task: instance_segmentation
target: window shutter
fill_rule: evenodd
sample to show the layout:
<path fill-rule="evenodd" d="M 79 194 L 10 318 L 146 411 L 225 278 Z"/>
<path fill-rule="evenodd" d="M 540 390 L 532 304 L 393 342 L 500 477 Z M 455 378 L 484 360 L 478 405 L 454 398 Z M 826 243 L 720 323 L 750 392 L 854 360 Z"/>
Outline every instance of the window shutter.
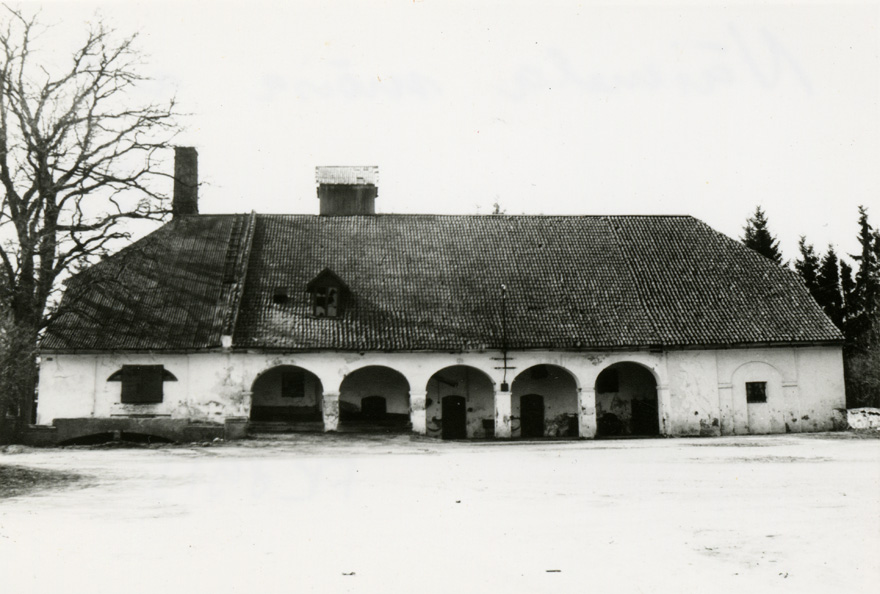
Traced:
<path fill-rule="evenodd" d="M 142 366 L 141 370 L 139 389 L 140 402 L 145 403 L 160 403 L 163 399 L 163 366 L 159 365 Z"/>
<path fill-rule="evenodd" d="M 121 403 L 138 403 L 139 387 L 139 379 L 138 366 L 123 366 L 122 371 L 122 380 Z"/>
<path fill-rule="evenodd" d="M 122 370 L 122 380 L 121 403 L 136 404 L 161 403 L 163 399 L 163 381 L 164 367 L 160 365 L 125 365 Z"/>

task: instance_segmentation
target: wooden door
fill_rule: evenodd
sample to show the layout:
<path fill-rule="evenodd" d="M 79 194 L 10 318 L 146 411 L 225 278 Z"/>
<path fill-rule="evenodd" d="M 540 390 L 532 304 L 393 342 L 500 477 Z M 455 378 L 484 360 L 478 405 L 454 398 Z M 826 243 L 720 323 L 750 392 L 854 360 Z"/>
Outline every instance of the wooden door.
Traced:
<path fill-rule="evenodd" d="M 467 415 L 465 398 L 460 396 L 447 396 L 442 399 L 442 439 L 465 439 L 467 436 Z"/>
<path fill-rule="evenodd" d="M 520 399 L 521 437 L 542 437 L 544 434 L 545 410 L 543 397 L 537 394 L 523 395 Z"/>

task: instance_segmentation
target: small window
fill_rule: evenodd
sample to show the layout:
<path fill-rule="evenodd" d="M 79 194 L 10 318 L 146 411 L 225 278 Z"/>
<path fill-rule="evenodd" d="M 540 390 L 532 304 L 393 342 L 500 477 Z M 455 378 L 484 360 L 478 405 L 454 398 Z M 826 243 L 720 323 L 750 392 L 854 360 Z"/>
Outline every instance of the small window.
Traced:
<path fill-rule="evenodd" d="M 746 382 L 746 391 L 747 403 L 767 403 L 766 386 L 766 382 Z"/>
<path fill-rule="evenodd" d="M 338 315 L 339 303 L 339 288 L 326 286 L 315 288 L 314 293 L 313 310 L 315 317 L 335 317 Z"/>
<path fill-rule="evenodd" d="M 596 392 L 601 393 L 615 393 L 619 391 L 619 377 L 616 369 L 606 369 L 600 373 L 597 379 L 596 386 Z"/>
<path fill-rule="evenodd" d="M 122 369 L 121 379 L 122 383 L 121 396 L 121 402 L 128 404 L 144 404 L 161 403 L 163 399 L 163 375 L 164 369 L 162 365 L 125 365 Z"/>
<path fill-rule="evenodd" d="M 311 295 L 312 314 L 317 318 L 335 318 L 343 315 L 343 311 L 350 292 L 346 284 L 329 268 L 325 269 L 309 282 L 306 288 Z"/>
<path fill-rule="evenodd" d="M 283 304 L 287 302 L 288 298 L 288 293 L 286 287 L 276 287 L 273 293 L 273 303 L 278 304 Z"/>
<path fill-rule="evenodd" d="M 283 371 L 281 378 L 281 396 L 284 398 L 305 398 L 305 373 L 301 370 L 293 369 Z"/>

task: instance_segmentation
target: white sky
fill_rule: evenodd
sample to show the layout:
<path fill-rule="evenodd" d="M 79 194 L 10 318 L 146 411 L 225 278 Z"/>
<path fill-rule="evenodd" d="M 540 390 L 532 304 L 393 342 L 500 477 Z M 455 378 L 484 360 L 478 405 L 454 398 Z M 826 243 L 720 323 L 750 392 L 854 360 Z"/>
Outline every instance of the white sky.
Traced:
<path fill-rule="evenodd" d="M 800 6 L 728 3 L 676 4 L 645 2 L 624 7 L 591 2 L 379 1 L 354 2 L 188 3 L 131 2 L 43 4 L 43 19 L 75 33 L 98 12 L 122 32 L 137 31 L 159 93 L 175 94 L 188 116 L 180 142 L 200 150 L 201 212 L 318 213 L 313 170 L 316 165 L 380 165 L 379 213 L 489 213 L 496 199 L 509 214 L 691 214 L 735 238 L 757 203 L 764 207 L 787 258 L 794 260 L 798 235 L 804 234 L 821 249 L 830 241 L 846 252 L 855 252 L 857 204 L 869 206 L 873 223 L 880 227 L 880 13 L 877 2 Z M 71 42 L 59 33 L 52 42 Z"/>

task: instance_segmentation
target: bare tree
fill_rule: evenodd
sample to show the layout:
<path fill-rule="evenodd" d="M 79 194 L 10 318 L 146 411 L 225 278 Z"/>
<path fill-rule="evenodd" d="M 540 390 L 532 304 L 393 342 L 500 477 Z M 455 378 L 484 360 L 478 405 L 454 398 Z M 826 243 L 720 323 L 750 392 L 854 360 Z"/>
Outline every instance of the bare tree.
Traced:
<path fill-rule="evenodd" d="M 0 433 L 8 411 L 16 415 L 19 427 L 32 419 L 36 346 L 40 333 L 55 313 L 53 303 L 60 279 L 105 255 L 118 240 L 129 238 L 125 222 L 134 219 L 160 219 L 168 212 L 165 197 L 151 190 L 151 179 L 167 175 L 160 170 L 159 151 L 167 147 L 176 131 L 176 112 L 173 99 L 163 104 L 139 99 L 136 92 L 143 80 L 141 57 L 134 47 L 135 36 L 121 37 L 100 22 L 90 26 L 82 42 L 67 56 L 65 65 L 57 68 L 40 60 L 39 40 L 45 31 L 36 18 L 6 7 L 8 15 L 0 31 L 0 182 L 3 192 L 0 208 L 0 309 L 0 345 L 4 348 L 0 371 Z"/>

